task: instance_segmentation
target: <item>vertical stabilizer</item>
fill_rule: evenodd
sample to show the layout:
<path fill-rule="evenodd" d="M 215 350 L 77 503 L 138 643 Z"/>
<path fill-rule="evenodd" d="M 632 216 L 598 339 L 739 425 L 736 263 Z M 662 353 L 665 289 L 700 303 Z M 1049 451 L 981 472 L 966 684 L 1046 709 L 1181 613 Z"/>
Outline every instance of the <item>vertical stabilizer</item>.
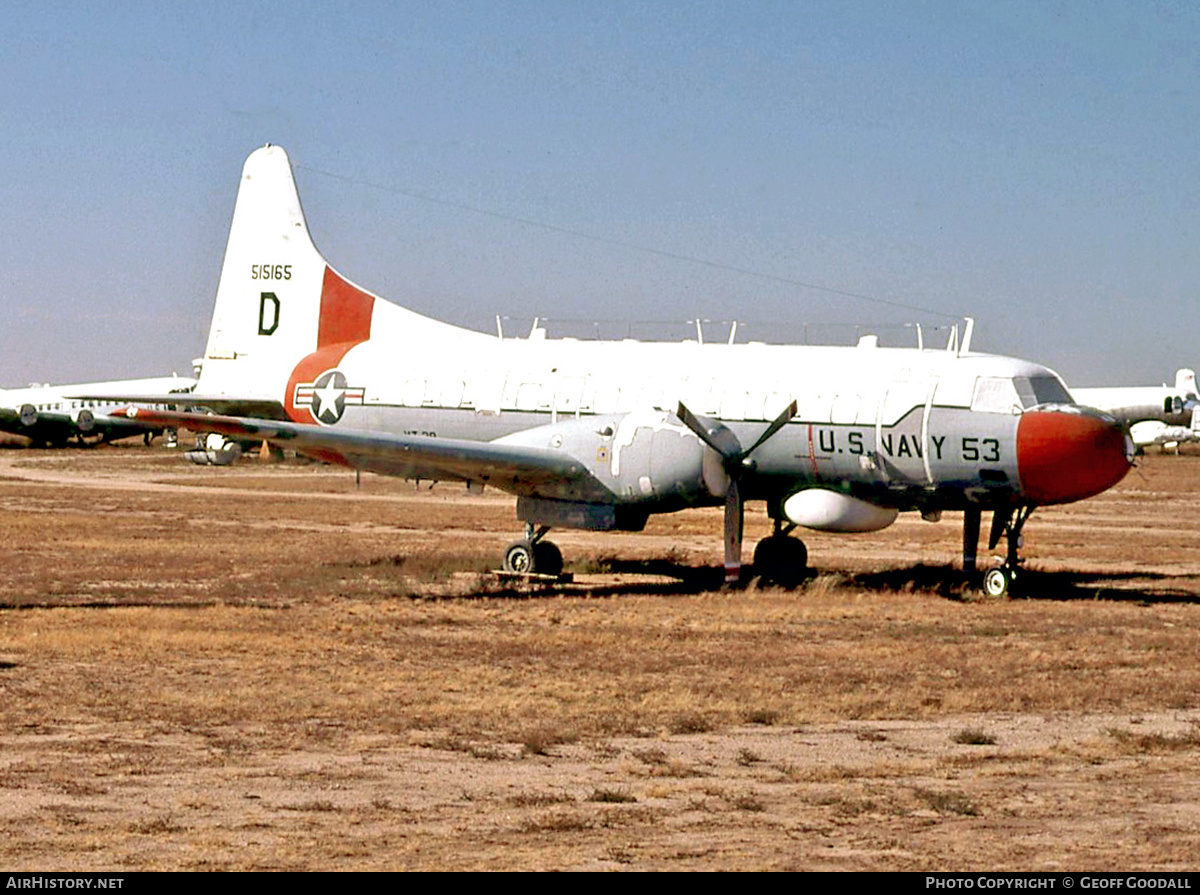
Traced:
<path fill-rule="evenodd" d="M 302 359 L 332 342 L 352 344 L 368 338 L 374 298 L 332 272 L 310 238 L 287 154 L 280 146 L 267 145 L 250 154 L 244 165 L 215 303 L 213 317 L 197 392 L 279 400 L 285 397 L 291 374 Z"/>
<path fill-rule="evenodd" d="M 1176 374 L 1175 385 L 1176 390 L 1183 396 L 1198 395 L 1196 376 L 1195 372 L 1190 369 L 1179 369 Z"/>

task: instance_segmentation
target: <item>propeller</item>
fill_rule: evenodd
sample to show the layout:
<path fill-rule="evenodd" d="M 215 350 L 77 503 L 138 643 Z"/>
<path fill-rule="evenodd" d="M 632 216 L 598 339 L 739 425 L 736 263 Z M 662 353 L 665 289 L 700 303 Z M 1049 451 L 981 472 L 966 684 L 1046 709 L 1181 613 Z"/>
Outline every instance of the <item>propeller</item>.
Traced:
<path fill-rule="evenodd" d="M 741 495 L 740 478 L 755 467 L 749 456 L 788 423 L 797 414 L 797 403 L 793 400 L 784 411 L 770 423 L 749 448 L 743 449 L 736 435 L 722 423 L 715 423 L 711 428 L 705 425 L 681 402 L 677 410 L 677 416 L 702 442 L 718 454 L 729 482 L 725 497 L 724 528 L 724 559 L 726 584 L 736 584 L 740 578 L 742 541 L 744 524 L 744 502 Z"/>

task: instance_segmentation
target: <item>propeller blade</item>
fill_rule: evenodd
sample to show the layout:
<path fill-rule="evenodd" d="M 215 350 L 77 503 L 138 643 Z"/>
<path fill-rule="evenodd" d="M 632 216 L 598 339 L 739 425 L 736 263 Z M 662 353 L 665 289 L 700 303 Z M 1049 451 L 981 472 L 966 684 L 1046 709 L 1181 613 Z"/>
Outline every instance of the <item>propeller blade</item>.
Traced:
<path fill-rule="evenodd" d="M 726 444 L 722 445 L 684 404 L 680 402 L 677 409 L 676 414 L 680 421 L 704 443 L 718 454 L 726 464 L 733 462 L 741 457 L 740 446 L 731 432 L 723 427 L 721 432 L 726 438 Z"/>
<path fill-rule="evenodd" d="M 788 423 L 796 415 L 798 408 L 797 403 L 794 399 L 789 405 L 764 431 L 751 447 L 742 452 L 739 459 L 747 457 Z"/>
<path fill-rule="evenodd" d="M 729 479 L 725 505 L 724 525 L 725 581 L 727 585 L 738 585 L 741 575 L 741 558 L 744 522 L 744 503 L 740 492 L 739 478 L 748 471 L 748 464 L 743 463 L 749 455 L 786 425 L 797 413 L 797 402 L 793 400 L 776 419 L 772 421 L 748 449 L 742 450 L 736 437 L 728 428 L 718 424 L 715 437 L 681 401 L 676 414 L 680 421 L 721 458 Z"/>
<path fill-rule="evenodd" d="M 741 557 L 744 515 L 744 507 L 736 478 L 730 480 L 726 497 L 724 523 L 725 563 L 725 583 L 730 586 L 739 583 L 741 574 Z"/>

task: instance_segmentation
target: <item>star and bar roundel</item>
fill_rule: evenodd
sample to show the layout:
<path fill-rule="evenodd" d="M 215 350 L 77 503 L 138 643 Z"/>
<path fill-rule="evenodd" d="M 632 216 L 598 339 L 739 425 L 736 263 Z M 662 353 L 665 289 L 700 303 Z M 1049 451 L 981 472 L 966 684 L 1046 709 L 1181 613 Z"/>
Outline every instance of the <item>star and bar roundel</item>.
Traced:
<path fill-rule="evenodd" d="M 339 422 L 347 405 L 362 405 L 366 389 L 359 387 L 350 387 L 345 376 L 340 370 L 330 369 L 319 375 L 313 382 L 299 383 L 295 386 L 293 405 L 297 407 L 310 407 L 313 418 L 321 425 L 332 425 Z"/>

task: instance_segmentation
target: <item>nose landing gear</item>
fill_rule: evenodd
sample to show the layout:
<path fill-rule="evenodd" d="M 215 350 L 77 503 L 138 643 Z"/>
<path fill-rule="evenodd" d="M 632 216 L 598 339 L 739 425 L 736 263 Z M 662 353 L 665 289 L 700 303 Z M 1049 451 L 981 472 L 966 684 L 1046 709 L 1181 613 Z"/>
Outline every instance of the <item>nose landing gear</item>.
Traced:
<path fill-rule="evenodd" d="M 1023 543 L 1023 527 L 1035 508 L 1032 504 L 994 510 L 989 538 L 989 550 L 996 548 L 1002 536 L 1006 541 L 1006 555 L 1001 565 L 989 569 L 983 576 L 982 589 L 985 594 L 992 597 L 1010 597 L 1018 595 L 1022 561 L 1019 551 Z M 972 529 L 977 537 L 979 509 L 968 510 L 964 535 L 964 571 L 974 572 L 974 553 L 973 544 L 968 546 Z"/>

